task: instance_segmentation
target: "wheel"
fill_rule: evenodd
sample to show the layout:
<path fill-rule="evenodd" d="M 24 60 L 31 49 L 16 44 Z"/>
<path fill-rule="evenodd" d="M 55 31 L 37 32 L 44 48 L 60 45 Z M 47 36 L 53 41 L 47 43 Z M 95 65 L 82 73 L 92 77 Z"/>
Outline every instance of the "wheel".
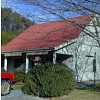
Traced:
<path fill-rule="evenodd" d="M 9 81 L 7 80 L 2 80 L 1 83 L 1 94 L 2 96 L 7 95 L 11 92 L 11 85 Z"/>

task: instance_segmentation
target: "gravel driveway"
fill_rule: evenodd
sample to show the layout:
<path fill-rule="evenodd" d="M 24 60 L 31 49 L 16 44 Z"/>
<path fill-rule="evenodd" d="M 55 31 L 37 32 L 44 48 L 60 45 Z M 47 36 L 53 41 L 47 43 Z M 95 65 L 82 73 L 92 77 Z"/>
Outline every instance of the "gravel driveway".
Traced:
<path fill-rule="evenodd" d="M 37 97 L 33 96 L 35 97 L 32 96 L 24 95 L 21 90 L 12 90 L 10 94 L 6 96 L 2 96 L 1 99 L 2 100 L 48 100 L 50 99 L 39 98 L 41 97 Z"/>

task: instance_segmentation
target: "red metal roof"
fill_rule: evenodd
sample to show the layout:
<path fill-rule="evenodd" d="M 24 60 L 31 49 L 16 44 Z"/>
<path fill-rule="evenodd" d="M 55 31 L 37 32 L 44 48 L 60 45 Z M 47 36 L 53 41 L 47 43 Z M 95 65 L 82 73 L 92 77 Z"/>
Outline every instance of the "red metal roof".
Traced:
<path fill-rule="evenodd" d="M 30 27 L 24 31 L 14 39 L 5 46 L 2 46 L 1 50 L 2 52 L 7 51 L 8 53 L 8 51 L 25 50 L 39 49 L 41 48 L 43 49 L 48 48 L 52 48 L 56 46 L 60 45 L 70 40 L 74 39 L 79 36 L 82 30 L 77 27 L 72 23 L 63 21 L 58 21 L 56 22 L 51 22 L 35 25 L 34 25 Z M 80 24 L 84 29 L 88 23 L 91 21 L 90 18 L 89 18 L 85 16 L 80 16 L 82 17 L 71 18 L 67 20 L 69 21 Z"/>

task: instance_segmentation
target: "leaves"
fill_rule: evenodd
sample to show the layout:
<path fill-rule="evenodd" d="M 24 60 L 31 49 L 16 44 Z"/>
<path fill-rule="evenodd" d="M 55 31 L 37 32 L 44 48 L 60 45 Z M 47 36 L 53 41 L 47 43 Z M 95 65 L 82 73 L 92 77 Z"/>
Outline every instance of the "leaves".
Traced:
<path fill-rule="evenodd" d="M 29 71 L 26 77 L 26 79 L 27 79 L 23 88 L 23 91 L 24 89 L 25 93 L 30 94 L 30 93 L 34 95 L 43 96 L 53 97 L 54 96 L 60 96 L 66 94 L 67 94 L 72 90 L 75 88 L 75 80 L 73 76 L 70 71 L 61 65 L 46 64 L 44 65 L 35 66 L 30 72 Z M 30 91 L 28 90 L 30 87 Z M 35 82 L 34 80 L 35 77 Z"/>
<path fill-rule="evenodd" d="M 34 21 L 32 24 L 31 20 L 27 19 L 21 15 L 16 12 L 14 12 L 9 8 L 1 8 L 1 14 L 2 12 L 1 17 L 1 34 L 2 32 L 1 37 L 1 44 L 2 46 L 6 44 L 17 36 L 19 33 L 20 32 L 24 30 L 30 26 L 36 23 Z"/>
<path fill-rule="evenodd" d="M 10 41 L 15 38 L 15 37 L 19 34 L 15 32 L 11 32 L 7 33 L 6 32 L 2 32 L 1 37 L 1 44 L 2 46 L 5 45 Z"/>
<path fill-rule="evenodd" d="M 30 26 L 36 23 L 34 21 L 32 24 L 31 20 L 27 19 L 21 15 L 16 12 L 14 12 L 9 8 L 1 8 L 2 15 L 1 16 L 1 31 L 4 32 L 9 32 L 16 31 L 20 32 L 24 30 Z"/>

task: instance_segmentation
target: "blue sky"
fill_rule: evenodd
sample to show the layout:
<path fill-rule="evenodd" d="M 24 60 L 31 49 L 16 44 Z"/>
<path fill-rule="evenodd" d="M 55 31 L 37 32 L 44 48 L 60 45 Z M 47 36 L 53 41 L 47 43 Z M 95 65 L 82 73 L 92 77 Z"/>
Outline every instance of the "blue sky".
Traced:
<path fill-rule="evenodd" d="M 12 2 L 12 0 L 2 0 L 1 6 L 4 7 L 11 8 L 12 10 L 13 11 L 19 13 L 24 16 L 32 20 L 36 19 L 35 18 L 35 14 L 37 17 L 38 13 L 38 10 L 37 12 L 36 7 L 30 6 L 31 5 L 20 4 L 16 2 Z M 18 0 L 16 0 L 16 1 L 17 1 Z M 41 14 L 40 15 L 41 17 Z"/>
<path fill-rule="evenodd" d="M 27 18 L 32 19 L 30 20 L 35 20 L 37 24 L 38 23 L 42 23 L 42 20 L 44 22 L 45 21 L 49 21 L 47 20 L 52 21 L 57 20 L 57 17 L 54 16 L 49 14 L 46 14 L 42 12 L 39 11 L 41 10 L 37 8 L 37 7 L 29 5 L 21 4 L 20 4 L 16 2 L 12 2 L 12 0 L 2 0 L 1 6 L 4 7 L 11 8 L 12 10 L 13 11 L 19 13 Z"/>
<path fill-rule="evenodd" d="M 18 0 L 13 1 L 15 0 L 2 0 L 1 2 L 1 6 L 4 7 L 11 8 L 13 12 L 14 11 L 15 13 L 15 11 L 19 13 L 27 18 L 32 19 L 30 20 L 35 20 L 36 23 L 41 23 L 49 21 L 55 21 L 59 19 L 59 17 L 57 16 L 55 16 L 51 14 L 45 13 L 42 11 L 40 11 L 42 10 L 34 6 L 29 5 L 20 3 L 20 4 L 16 1 Z M 72 17 L 70 16 L 76 15 L 71 12 L 69 12 L 68 14 L 67 12 L 67 17 Z M 66 12 L 65 14 L 62 15 L 66 16 Z"/>
<path fill-rule="evenodd" d="M 41 23 L 49 21 L 54 21 L 59 20 L 59 17 L 57 16 L 55 16 L 51 14 L 43 12 L 43 10 L 35 6 L 25 4 L 17 2 L 20 0 L 2 0 L 1 2 L 1 6 L 4 7 L 11 8 L 13 12 L 14 11 L 17 11 L 15 12 L 19 13 L 27 18 L 29 18 L 31 20 L 35 20 L 36 23 Z M 67 18 L 74 17 L 76 17 L 80 15 L 72 12 L 66 12 L 61 14 Z M 98 5 L 97 8 L 98 9 L 100 10 L 100 8 Z M 92 9 L 92 5 L 91 4 L 89 5 Z M 79 0 L 72 0 L 76 2 L 77 1 Z M 89 6 L 88 5 L 89 4 L 85 5 L 85 6 Z"/>

